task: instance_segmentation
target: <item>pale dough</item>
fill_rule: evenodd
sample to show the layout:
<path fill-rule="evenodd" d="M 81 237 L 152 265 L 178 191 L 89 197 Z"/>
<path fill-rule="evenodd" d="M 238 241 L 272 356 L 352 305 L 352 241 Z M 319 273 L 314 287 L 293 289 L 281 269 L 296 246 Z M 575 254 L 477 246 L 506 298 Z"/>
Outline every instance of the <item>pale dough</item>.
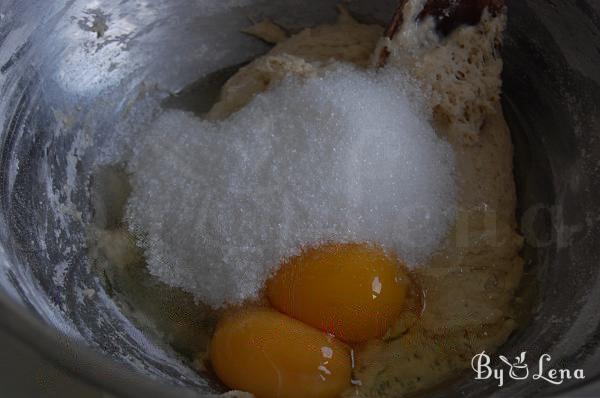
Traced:
<path fill-rule="evenodd" d="M 348 389 L 346 396 L 396 397 L 432 387 L 469 366 L 474 353 L 496 350 L 517 326 L 513 309 L 513 299 L 521 278 L 523 262 L 519 254 L 522 243 L 515 220 L 516 198 L 512 167 L 513 152 L 510 135 L 502 114 L 500 99 L 502 61 L 496 53 L 505 22 L 505 15 L 492 17 L 486 13 L 478 26 L 460 28 L 443 41 L 433 34 L 431 21 L 426 21 L 418 27 L 406 26 L 394 40 L 381 39 L 383 28 L 359 23 L 343 10 L 338 23 L 304 30 L 288 39 L 280 28 L 268 22 L 257 25 L 246 32 L 278 44 L 267 54 L 255 60 L 232 77 L 224 87 L 219 101 L 207 116 L 212 119 L 222 119 L 246 105 L 256 94 L 266 90 L 287 75 L 311 77 L 334 62 L 349 62 L 364 68 L 371 66 L 375 50 L 385 46 L 391 49 L 390 63 L 409 71 L 431 94 L 431 111 L 438 133 L 446 137 L 455 150 L 460 194 L 456 224 L 440 251 L 427 263 L 413 271 L 423 291 L 425 305 L 419 317 L 407 311 L 384 341 L 372 343 L 358 350 L 355 378 L 362 384 L 358 390 Z M 411 16 L 424 0 L 410 0 L 404 14 Z"/>

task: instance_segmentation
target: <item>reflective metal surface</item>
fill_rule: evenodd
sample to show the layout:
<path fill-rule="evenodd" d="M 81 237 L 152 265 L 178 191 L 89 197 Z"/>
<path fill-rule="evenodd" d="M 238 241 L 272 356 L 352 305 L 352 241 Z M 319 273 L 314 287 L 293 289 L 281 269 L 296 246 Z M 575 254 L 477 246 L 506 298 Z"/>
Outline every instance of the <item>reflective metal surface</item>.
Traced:
<path fill-rule="evenodd" d="M 0 0 L 0 326 L 73 373 L 124 396 L 186 396 L 217 391 L 219 387 L 197 375 L 168 350 L 141 334 L 109 298 L 94 271 L 86 250 L 88 225 L 91 221 L 90 174 L 95 163 L 110 158 L 111 148 L 124 131 L 149 119 L 165 98 L 195 82 L 206 89 L 207 102 L 215 91 L 214 73 L 245 62 L 267 50 L 266 44 L 238 32 L 252 20 L 268 17 L 291 29 L 335 20 L 335 0 L 189 0 L 185 1 L 137 0 L 54 1 Z M 600 286 L 598 260 L 600 256 L 600 180 L 596 176 L 600 168 L 600 5 L 596 0 L 509 0 L 509 24 L 504 51 L 505 111 L 514 136 L 521 225 L 528 242 L 528 271 L 537 282 L 539 306 L 533 319 L 508 342 L 502 351 L 512 357 L 525 350 L 534 361 L 543 353 L 550 353 L 558 366 L 585 369 L 588 387 L 600 373 Z M 473 381 L 470 374 L 441 394 L 531 396 L 558 393 L 579 386 L 554 386 L 543 381 L 511 382 L 499 390 L 494 382 Z M 395 1 L 349 1 L 349 9 L 363 20 L 386 23 L 394 8 Z M 94 290 L 93 296 L 81 292 Z"/>

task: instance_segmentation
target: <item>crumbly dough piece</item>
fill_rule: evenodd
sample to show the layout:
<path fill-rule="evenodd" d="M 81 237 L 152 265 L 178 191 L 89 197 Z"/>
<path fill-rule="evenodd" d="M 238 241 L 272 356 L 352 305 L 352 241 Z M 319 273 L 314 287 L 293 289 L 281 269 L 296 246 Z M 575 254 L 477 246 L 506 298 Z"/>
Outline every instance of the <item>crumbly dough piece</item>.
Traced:
<path fill-rule="evenodd" d="M 288 35 L 286 31 L 282 28 L 269 20 L 263 20 L 241 31 L 261 39 L 268 43 L 275 44 L 279 43 L 287 39 Z"/>
<path fill-rule="evenodd" d="M 375 48 L 385 46 L 391 50 L 389 63 L 410 72 L 431 94 L 431 109 L 437 132 L 448 139 L 456 153 L 459 210 L 455 225 L 444 244 L 428 263 L 414 270 L 415 277 L 423 291 L 424 305 L 420 314 L 406 311 L 384 340 L 370 343 L 358 350 L 355 377 L 362 386 L 349 389 L 344 396 L 397 397 L 433 387 L 468 367 L 474 353 L 496 350 L 517 326 L 513 309 L 513 297 L 521 279 L 523 262 L 519 254 L 522 243 L 515 220 L 516 197 L 512 168 L 513 150 L 509 131 L 503 118 L 500 101 L 502 61 L 496 53 L 505 23 L 505 15 L 493 17 L 485 12 L 480 25 L 460 28 L 443 40 L 434 33 L 432 19 L 419 24 L 408 24 L 393 40 L 381 39 L 382 28 L 358 23 L 344 12 L 337 24 L 308 29 L 278 44 L 267 54 L 241 69 L 223 88 L 221 99 L 209 114 L 210 118 L 222 119 L 244 106 L 257 94 L 267 89 L 287 75 L 311 77 L 335 61 L 349 62 L 367 68 Z M 409 0 L 404 15 L 417 15 L 425 0 Z"/>
<path fill-rule="evenodd" d="M 410 72 L 430 89 L 433 95 L 431 106 L 440 129 L 450 135 L 461 136 L 465 142 L 474 143 L 488 115 L 495 113 L 495 105 L 500 101 L 502 60 L 498 52 L 507 16 L 503 13 L 493 17 L 486 8 L 479 24 L 474 26 L 465 26 L 455 30 L 448 38 L 441 38 L 435 31 L 435 22 L 431 16 L 419 23 L 404 23 L 393 38 L 384 37 L 378 42 L 374 63 L 380 59 L 379 54 L 384 48 L 389 52 L 388 63 Z M 423 8 L 424 0 L 408 0 L 402 12 L 405 21 L 415 21 Z"/>

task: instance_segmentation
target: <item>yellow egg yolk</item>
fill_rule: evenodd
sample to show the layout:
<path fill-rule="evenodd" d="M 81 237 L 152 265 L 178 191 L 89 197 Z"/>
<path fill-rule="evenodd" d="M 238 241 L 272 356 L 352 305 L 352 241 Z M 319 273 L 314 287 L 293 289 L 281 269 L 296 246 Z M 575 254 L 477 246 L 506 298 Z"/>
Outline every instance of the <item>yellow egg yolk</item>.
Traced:
<path fill-rule="evenodd" d="M 212 366 L 217 375 L 228 387 L 252 393 L 258 398 L 284 397 L 289 398 L 324 397 L 336 397 L 350 385 L 351 369 L 350 349 L 343 343 L 330 336 L 299 321 L 271 309 L 259 308 L 250 308 L 225 315 L 219 322 L 210 345 L 210 358 Z"/>
<path fill-rule="evenodd" d="M 341 340 L 350 343 L 359 343 L 384 335 L 402 311 L 409 284 L 408 276 L 394 256 L 389 255 L 381 248 L 366 244 L 327 244 L 322 246 L 305 250 L 299 255 L 288 260 L 267 283 L 267 296 L 272 306 L 282 312 L 309 325 L 334 335 Z"/>

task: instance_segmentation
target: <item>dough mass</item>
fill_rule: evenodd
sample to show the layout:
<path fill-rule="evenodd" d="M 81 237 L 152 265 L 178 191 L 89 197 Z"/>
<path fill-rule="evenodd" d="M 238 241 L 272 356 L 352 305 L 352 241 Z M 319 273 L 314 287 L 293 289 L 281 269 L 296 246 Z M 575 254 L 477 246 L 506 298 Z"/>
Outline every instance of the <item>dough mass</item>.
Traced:
<path fill-rule="evenodd" d="M 265 21 L 249 30 L 251 34 L 276 44 L 271 51 L 243 68 L 227 82 L 222 91 L 221 98 L 207 116 L 211 119 L 222 119 L 246 105 L 257 93 L 267 90 L 289 74 L 310 79 L 337 62 L 348 62 L 363 68 L 371 67 L 374 51 L 384 45 L 391 49 L 390 64 L 409 71 L 431 94 L 432 118 L 438 134 L 450 141 L 456 155 L 459 209 L 454 226 L 441 248 L 428 263 L 412 271 L 422 290 L 423 306 L 419 315 L 407 310 L 382 341 L 370 343 L 358 351 L 355 378 L 360 381 L 359 396 L 396 397 L 432 387 L 468 367 L 473 354 L 497 349 L 517 326 L 513 306 L 514 295 L 522 276 L 523 262 L 519 254 L 523 238 L 518 234 L 515 216 L 516 198 L 512 167 L 513 152 L 510 135 L 502 114 L 500 95 L 502 62 L 496 51 L 505 22 L 505 15 L 491 17 L 486 11 L 479 25 L 461 27 L 444 40 L 433 35 L 433 21 L 416 26 L 407 23 L 394 40 L 381 39 L 382 27 L 358 23 L 343 10 L 338 23 L 304 30 L 288 39 L 282 29 Z M 419 1 L 406 4 L 405 15 L 412 15 Z M 348 389 L 346 396 L 356 396 L 355 389 Z"/>

